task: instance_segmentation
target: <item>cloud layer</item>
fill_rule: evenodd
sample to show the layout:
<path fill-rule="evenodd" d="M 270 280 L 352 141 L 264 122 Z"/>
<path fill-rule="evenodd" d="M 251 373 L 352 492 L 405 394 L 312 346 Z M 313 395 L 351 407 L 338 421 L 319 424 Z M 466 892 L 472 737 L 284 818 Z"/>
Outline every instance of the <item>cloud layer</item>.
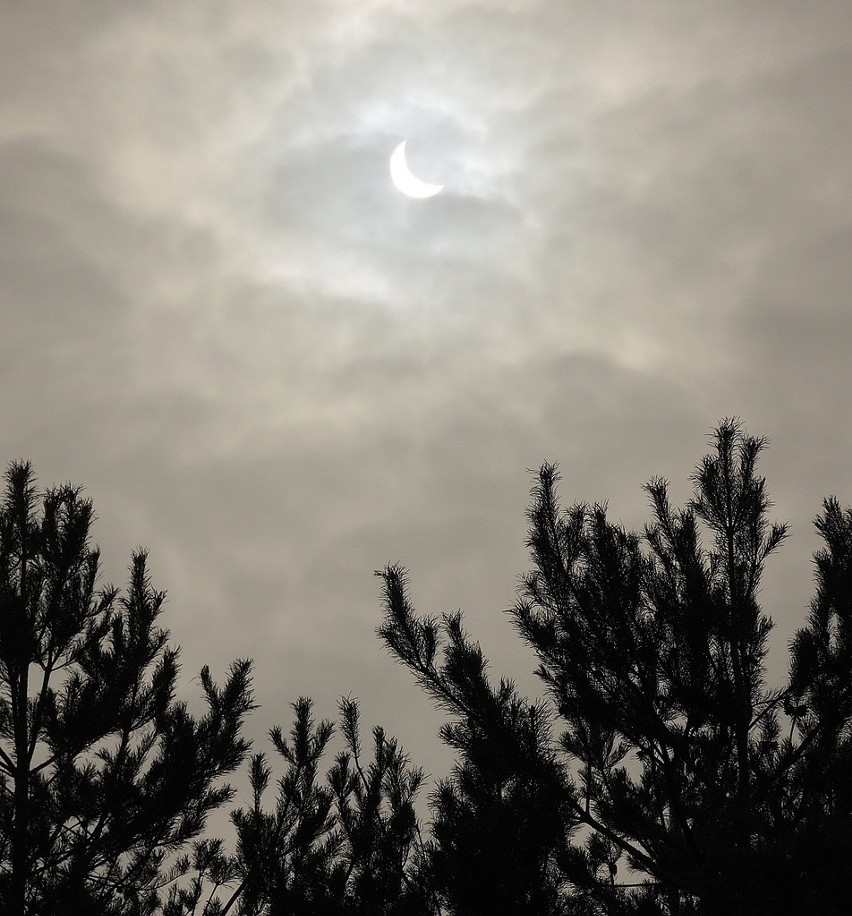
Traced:
<path fill-rule="evenodd" d="M 156 584 L 170 590 L 169 625 L 184 646 L 188 671 L 209 660 L 220 672 L 235 654 L 257 657 L 259 694 L 271 722 L 297 694 L 312 693 L 329 713 L 338 694 L 352 691 L 434 770 L 446 763 L 430 746 L 435 718 L 372 637 L 380 613 L 372 569 L 397 559 L 410 567 L 423 611 L 463 609 L 498 665 L 533 668 L 502 616 L 524 567 L 524 512 L 531 469 L 547 458 L 561 462 L 566 501 L 608 499 L 614 516 L 637 528 L 647 516 L 640 485 L 655 473 L 669 476 L 681 498 L 710 426 L 732 413 L 775 442 L 764 463 L 780 516 L 795 523 L 784 568 L 768 572 L 765 595 L 783 648 L 809 597 L 810 520 L 828 492 L 850 503 L 850 313 L 852 9 L 837 3 L 608 3 L 344 2 L 252 3 L 22 4 L 5 11 L 0 49 L 0 369 L 5 458 L 31 457 L 44 483 L 70 479 L 86 485 L 100 515 L 98 537 L 114 580 L 137 542 L 150 547 Z M 447 186 L 437 198 L 414 202 L 397 195 L 387 177 L 387 156 L 403 136 L 414 173 Z"/>

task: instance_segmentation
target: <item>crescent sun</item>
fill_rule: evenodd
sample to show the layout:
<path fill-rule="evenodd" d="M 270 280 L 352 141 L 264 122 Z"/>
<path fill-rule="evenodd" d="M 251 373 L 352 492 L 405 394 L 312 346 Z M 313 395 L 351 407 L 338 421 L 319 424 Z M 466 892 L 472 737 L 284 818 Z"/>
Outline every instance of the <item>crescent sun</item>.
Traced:
<path fill-rule="evenodd" d="M 395 149 L 390 159 L 390 172 L 393 183 L 397 189 L 407 196 L 414 198 L 427 198 L 435 195 L 443 189 L 443 185 L 425 183 L 414 176 L 410 171 L 406 162 L 405 151 L 407 140 L 403 140 Z"/>

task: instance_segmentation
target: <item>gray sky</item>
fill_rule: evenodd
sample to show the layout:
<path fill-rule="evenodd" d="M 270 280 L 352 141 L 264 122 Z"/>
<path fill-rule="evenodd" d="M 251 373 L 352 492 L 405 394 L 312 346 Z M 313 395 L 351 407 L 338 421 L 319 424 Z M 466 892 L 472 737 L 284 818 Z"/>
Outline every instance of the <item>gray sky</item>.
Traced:
<path fill-rule="evenodd" d="M 766 573 L 764 603 L 776 621 L 774 671 L 786 671 L 785 648 L 811 596 L 812 521 L 827 493 L 851 504 L 852 338 L 852 3 L 750 2 L 377 0 L 85 3 L 0 1 L 0 408 L 4 462 L 31 458 L 42 483 L 78 482 L 95 502 L 106 577 L 121 583 L 134 545 L 149 547 L 154 584 L 170 593 L 164 622 L 184 648 L 186 682 L 207 661 L 220 677 L 234 656 L 254 656 L 260 710 L 250 730 L 259 740 L 272 722 L 290 723 L 289 702 L 306 693 L 330 716 L 341 693 L 360 696 L 366 723 L 382 722 L 429 772 L 441 773 L 449 760 L 433 736 L 440 718 L 373 636 L 381 615 L 374 569 L 394 560 L 410 567 L 416 607 L 424 613 L 463 610 L 495 667 L 531 689 L 533 660 L 504 617 L 527 561 L 524 543 L 530 467 L 558 461 L 564 501 L 609 499 L 611 517 L 637 528 L 649 517 L 641 485 L 656 473 L 668 477 L 679 501 L 716 421 L 733 414 L 773 443 L 763 462 L 778 518 L 792 522 L 792 538 Z M 446 189 L 430 200 L 405 199 L 389 182 L 388 157 L 406 136 L 411 170 Z"/>

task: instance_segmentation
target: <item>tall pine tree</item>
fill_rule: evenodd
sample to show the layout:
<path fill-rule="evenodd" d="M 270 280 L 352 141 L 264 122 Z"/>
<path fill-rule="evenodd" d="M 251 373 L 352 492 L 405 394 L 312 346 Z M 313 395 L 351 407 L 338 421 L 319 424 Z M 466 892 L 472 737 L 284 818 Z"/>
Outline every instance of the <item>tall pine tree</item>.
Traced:
<path fill-rule="evenodd" d="M 7 470 L 5 497 L 0 508 L 0 912 L 14 916 L 90 916 L 141 916 L 158 910 L 161 887 L 182 870 L 172 856 L 201 834 L 207 815 L 231 797 L 231 789 L 219 780 L 239 765 L 249 746 L 240 733 L 244 717 L 252 707 L 249 662 L 235 661 L 224 688 L 217 687 L 206 668 L 200 674 L 208 711 L 197 719 L 175 697 L 179 652 L 168 644 L 168 633 L 156 624 L 165 597 L 150 586 L 144 551 L 134 554 L 127 593 L 98 586 L 99 554 L 89 545 L 93 508 L 77 489 L 67 485 L 38 494 L 30 464 L 16 463 Z"/>
<path fill-rule="evenodd" d="M 767 637 L 773 624 L 757 600 L 764 563 L 786 537 L 786 527 L 768 522 L 769 499 L 755 465 L 765 442 L 744 434 L 736 421 L 724 421 L 715 431 L 715 450 L 696 468 L 694 496 L 682 510 L 670 506 L 666 482 L 657 478 L 647 486 L 655 519 L 641 537 L 609 522 L 604 505 L 560 507 L 555 467 L 543 465 L 533 492 L 528 543 L 534 565 L 510 614 L 519 633 L 536 653 L 547 700 L 535 703 L 518 696 L 511 682 L 491 683 L 480 647 L 464 632 L 460 617 L 419 617 L 410 605 L 404 569 L 392 566 L 383 571 L 386 616 L 379 632 L 391 652 L 452 716 L 442 735 L 459 752 L 458 766 L 433 796 L 435 820 L 428 867 L 445 912 L 459 916 L 486 911 L 538 914 L 775 914 L 787 912 L 841 913 L 849 910 L 843 878 L 852 838 L 852 513 L 829 499 L 816 525 L 826 544 L 816 558 L 818 588 L 809 619 L 792 644 L 788 685 L 770 690 L 765 681 Z"/>

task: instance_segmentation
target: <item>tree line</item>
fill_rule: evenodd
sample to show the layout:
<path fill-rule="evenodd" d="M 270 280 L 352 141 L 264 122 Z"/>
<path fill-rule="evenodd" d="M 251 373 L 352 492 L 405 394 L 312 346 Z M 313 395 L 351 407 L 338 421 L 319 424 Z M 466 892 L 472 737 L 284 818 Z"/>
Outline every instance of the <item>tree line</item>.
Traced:
<path fill-rule="evenodd" d="M 715 429 L 713 448 L 693 473 L 694 494 L 682 509 L 671 506 L 665 479 L 646 485 L 653 518 L 639 535 L 609 521 L 605 506 L 560 503 L 557 468 L 545 463 L 537 474 L 528 512 L 531 563 L 509 615 L 518 635 L 536 653 L 541 697 L 522 697 L 511 680 L 489 678 L 487 660 L 458 613 L 439 617 L 419 614 L 411 604 L 406 570 L 392 565 L 379 572 L 384 603 L 378 638 L 448 716 L 439 737 L 456 752 L 452 772 L 431 788 L 396 740 L 377 727 L 365 734 L 355 700 L 341 699 L 337 721 L 317 720 L 306 697 L 293 703 L 293 723 L 272 729 L 265 750 L 255 750 L 244 733 L 246 716 L 255 707 L 249 660 L 235 660 L 222 685 L 202 669 L 203 714 L 193 716 L 177 696 L 179 657 L 160 621 L 164 595 L 151 585 L 145 552 L 134 554 L 126 590 L 99 586 L 99 553 L 91 546 L 92 504 L 71 484 L 40 491 L 28 462 L 9 465 L 0 515 L 0 912 L 14 916 L 471 916 L 624 916 L 849 912 L 845 873 L 852 837 L 852 511 L 827 498 L 815 523 L 824 545 L 815 555 L 816 591 L 806 618 L 790 644 L 788 681 L 776 688 L 766 683 L 767 638 L 773 624 L 757 599 L 765 562 L 784 542 L 788 529 L 768 520 L 771 503 L 756 464 L 766 441 L 745 434 L 737 421 L 725 420 Z M 251 796 L 232 811 L 229 842 L 208 834 L 207 816 L 236 800 L 227 778 L 246 767 Z M 330 758 L 329 743 L 337 730 L 343 749 Z M 420 820 L 417 798 L 428 801 L 428 819 Z"/>

